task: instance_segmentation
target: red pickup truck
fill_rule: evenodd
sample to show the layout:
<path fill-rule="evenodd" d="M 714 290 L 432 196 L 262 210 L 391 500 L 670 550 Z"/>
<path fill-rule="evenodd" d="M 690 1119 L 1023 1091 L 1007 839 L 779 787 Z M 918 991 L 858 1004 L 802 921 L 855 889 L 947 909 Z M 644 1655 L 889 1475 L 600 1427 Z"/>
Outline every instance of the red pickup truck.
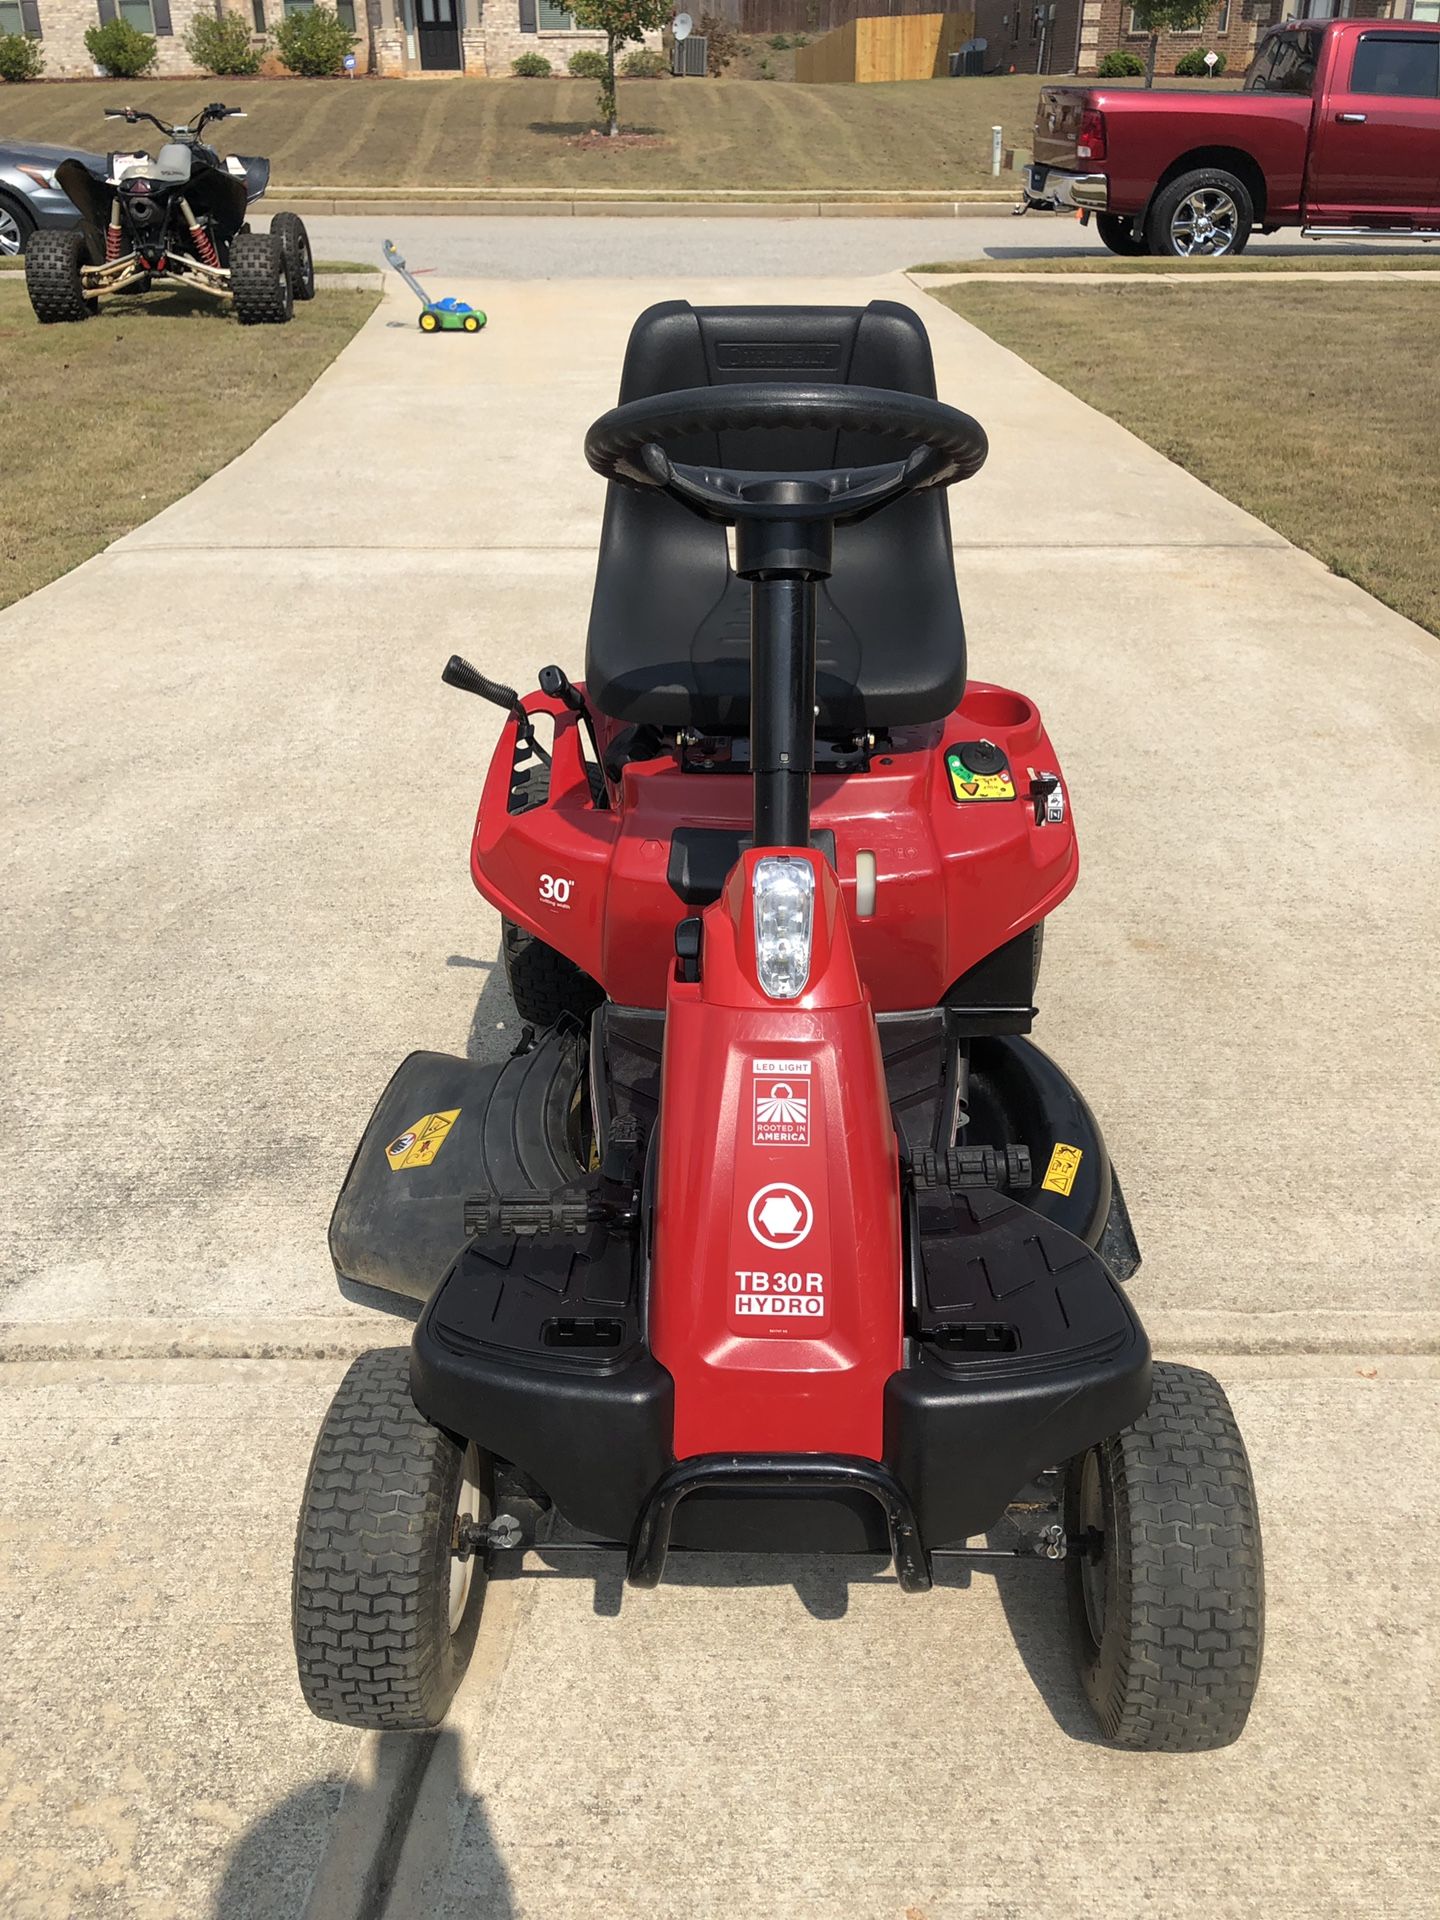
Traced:
<path fill-rule="evenodd" d="M 1286 24 L 1264 36 L 1240 92 L 1066 86 L 1042 90 L 1022 207 L 1068 207 L 1094 214 L 1103 243 L 1118 254 L 1221 255 L 1241 252 L 1253 231 L 1295 227 L 1310 235 L 1398 234 L 1440 240 L 1440 25 L 1350 19 Z"/>

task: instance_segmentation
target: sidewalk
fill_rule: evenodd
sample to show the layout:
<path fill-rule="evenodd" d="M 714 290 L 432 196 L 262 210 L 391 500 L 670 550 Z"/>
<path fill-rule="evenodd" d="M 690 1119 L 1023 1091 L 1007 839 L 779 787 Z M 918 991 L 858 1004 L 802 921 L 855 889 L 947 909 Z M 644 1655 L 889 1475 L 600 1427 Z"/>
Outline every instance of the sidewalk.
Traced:
<path fill-rule="evenodd" d="M 1439 681 L 1436 644 L 894 277 L 881 282 L 447 284 L 492 315 L 480 339 L 422 339 L 397 289 L 309 396 L 228 469 L 78 571 L 0 616 L 10 693 L 4 721 L 13 1111 L 6 1157 L 0 1591 L 19 1651 L 0 1683 L 0 1907 L 21 1916 L 399 1914 L 955 1920 L 961 1915 L 1401 1914 L 1423 1910 L 1435 1671 L 1435 1380 L 1435 1016 L 1422 959 L 1436 938 L 1436 837 L 1426 809 Z M 310 1720 L 288 1667 L 290 1533 L 315 1423 L 350 1350 L 405 1340 L 405 1325 L 339 1300 L 324 1247 L 327 1210 L 380 1085 L 410 1047 L 505 1053 L 516 1028 L 496 965 L 497 921 L 469 886 L 466 841 L 496 715 L 438 684 L 452 649 L 513 684 L 551 658 L 578 672 L 602 489 L 579 455 L 583 427 L 612 400 L 629 319 L 674 292 L 734 300 L 905 298 L 924 310 L 945 397 L 974 410 L 992 435 L 990 466 L 951 500 L 973 675 L 1025 687 L 1045 710 L 1077 807 L 1086 872 L 1048 932 L 1037 1035 L 1083 1086 L 1108 1132 L 1147 1257 L 1134 1296 L 1162 1353 L 1217 1356 L 1257 1459 L 1272 1590 L 1267 1680 L 1247 1739 L 1202 1760 L 1123 1758 L 1091 1744 L 1069 1673 L 1057 1584 L 1033 1567 L 904 1602 L 887 1581 L 751 1562 L 618 1602 L 613 1580 L 549 1577 L 498 1584 L 452 1731 L 416 1756 Z M 388 1910 L 374 1903 L 375 1842 L 394 1815 L 399 1879 Z"/>

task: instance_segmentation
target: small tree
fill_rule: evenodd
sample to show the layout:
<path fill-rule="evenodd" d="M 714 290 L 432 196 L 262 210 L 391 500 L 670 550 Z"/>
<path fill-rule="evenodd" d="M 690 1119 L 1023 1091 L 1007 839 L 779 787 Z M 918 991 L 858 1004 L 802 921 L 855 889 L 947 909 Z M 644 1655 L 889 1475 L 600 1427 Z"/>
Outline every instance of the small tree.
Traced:
<path fill-rule="evenodd" d="M 114 78 L 131 78 L 143 76 L 154 66 L 158 55 L 157 39 L 141 32 L 123 18 L 118 17 L 85 31 L 84 43 L 94 62 Z"/>
<path fill-rule="evenodd" d="M 236 14 L 227 12 L 220 16 L 197 14 L 193 16 L 184 36 L 186 50 L 197 66 L 218 76 L 254 75 L 269 44 L 264 38 L 257 41 L 246 21 Z"/>
<path fill-rule="evenodd" d="M 710 77 L 720 77 L 735 59 L 741 48 L 740 35 L 732 23 L 722 17 L 707 11 L 701 14 L 698 32 L 706 40 L 707 56 L 707 72 Z"/>
<path fill-rule="evenodd" d="M 1213 0 L 1137 0 L 1132 9 L 1135 28 L 1149 35 L 1145 73 L 1145 86 L 1153 87 L 1159 35 L 1163 32 L 1175 33 L 1196 30 L 1203 26 L 1213 8 Z"/>
<path fill-rule="evenodd" d="M 673 0 L 573 0 L 569 9 L 577 27 L 606 34 L 605 77 L 601 80 L 598 102 L 608 135 L 612 137 L 619 133 L 616 73 L 616 50 L 630 42 L 641 42 L 647 32 L 658 30 L 669 23 L 674 11 Z"/>

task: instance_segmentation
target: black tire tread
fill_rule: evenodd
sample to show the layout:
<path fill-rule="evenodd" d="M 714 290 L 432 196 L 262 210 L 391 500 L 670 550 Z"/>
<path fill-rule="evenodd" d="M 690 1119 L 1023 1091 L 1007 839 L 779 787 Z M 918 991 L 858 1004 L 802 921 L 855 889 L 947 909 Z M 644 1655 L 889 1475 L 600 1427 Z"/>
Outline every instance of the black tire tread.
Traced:
<path fill-rule="evenodd" d="M 230 276 L 236 318 L 241 325 L 283 324 L 291 319 L 292 307 L 288 268 L 283 278 L 277 272 L 277 266 L 286 259 L 282 240 L 277 235 L 241 232 L 236 235 L 230 251 Z"/>
<path fill-rule="evenodd" d="M 458 1443 L 425 1420 L 410 1399 L 408 1348 L 367 1351 L 352 1364 L 334 1397 L 314 1448 L 297 1532 L 292 1595 L 292 1622 L 300 1683 L 307 1703 L 318 1716 L 358 1728 L 419 1731 L 439 1724 L 468 1661 L 483 1603 L 484 1567 L 478 1565 L 465 1619 L 455 1636 L 448 1633 L 448 1593 L 437 1595 L 436 1532 L 452 1523 L 462 1457 Z M 448 1551 L 437 1562 L 448 1583 Z"/>
<path fill-rule="evenodd" d="M 598 982 L 558 951 L 514 923 L 504 919 L 502 923 L 502 953 L 508 985 L 520 1019 L 541 1028 L 553 1026 L 565 1012 L 585 1021 L 606 997 Z"/>
<path fill-rule="evenodd" d="M 1110 252 L 1121 257 L 1143 257 L 1149 253 L 1149 245 L 1141 226 L 1122 216 L 1100 213 L 1095 216 L 1098 237 Z"/>
<path fill-rule="evenodd" d="M 287 256 L 293 299 L 307 302 L 316 296 L 313 253 L 303 221 L 294 212 L 284 211 L 274 216 L 270 223 L 270 232 L 280 237 Z"/>
<path fill-rule="evenodd" d="M 73 229 L 37 229 L 30 237 L 24 256 L 26 287 L 36 317 L 43 325 L 87 320 L 96 311 L 95 302 L 84 295 L 80 271 L 86 260 L 86 244 L 82 231 Z"/>
<path fill-rule="evenodd" d="M 1155 1364 L 1150 1407 L 1132 1426 L 1101 1444 L 1114 1494 L 1117 1591 L 1110 1595 L 1104 1638 L 1114 1657 L 1097 1657 L 1086 1623 L 1078 1573 L 1070 1581 L 1077 1655 L 1089 1697 L 1107 1737 L 1121 1746 L 1148 1751 L 1205 1751 L 1232 1744 L 1244 1728 L 1258 1682 L 1263 1650 L 1263 1557 L 1255 1491 L 1246 1450 L 1223 1387 L 1208 1373 L 1171 1363 Z"/>

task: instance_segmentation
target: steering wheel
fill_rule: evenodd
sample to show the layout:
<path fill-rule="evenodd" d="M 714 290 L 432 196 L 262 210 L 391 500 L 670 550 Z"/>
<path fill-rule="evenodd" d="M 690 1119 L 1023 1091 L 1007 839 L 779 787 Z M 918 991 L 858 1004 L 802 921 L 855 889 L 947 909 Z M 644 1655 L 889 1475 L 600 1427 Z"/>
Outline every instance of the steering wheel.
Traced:
<path fill-rule="evenodd" d="M 855 521 L 909 492 L 954 484 L 979 472 L 989 449 L 984 429 L 971 416 L 935 400 L 890 389 L 834 384 L 753 383 L 688 389 L 651 396 L 617 406 L 591 425 L 585 441 L 586 461 L 600 474 L 627 487 L 661 489 L 702 516 L 730 524 L 742 520 Z M 807 429 L 887 436 L 905 448 L 895 460 L 862 466 L 789 472 L 743 470 L 673 462 L 666 447 L 698 434 L 757 430 Z"/>

